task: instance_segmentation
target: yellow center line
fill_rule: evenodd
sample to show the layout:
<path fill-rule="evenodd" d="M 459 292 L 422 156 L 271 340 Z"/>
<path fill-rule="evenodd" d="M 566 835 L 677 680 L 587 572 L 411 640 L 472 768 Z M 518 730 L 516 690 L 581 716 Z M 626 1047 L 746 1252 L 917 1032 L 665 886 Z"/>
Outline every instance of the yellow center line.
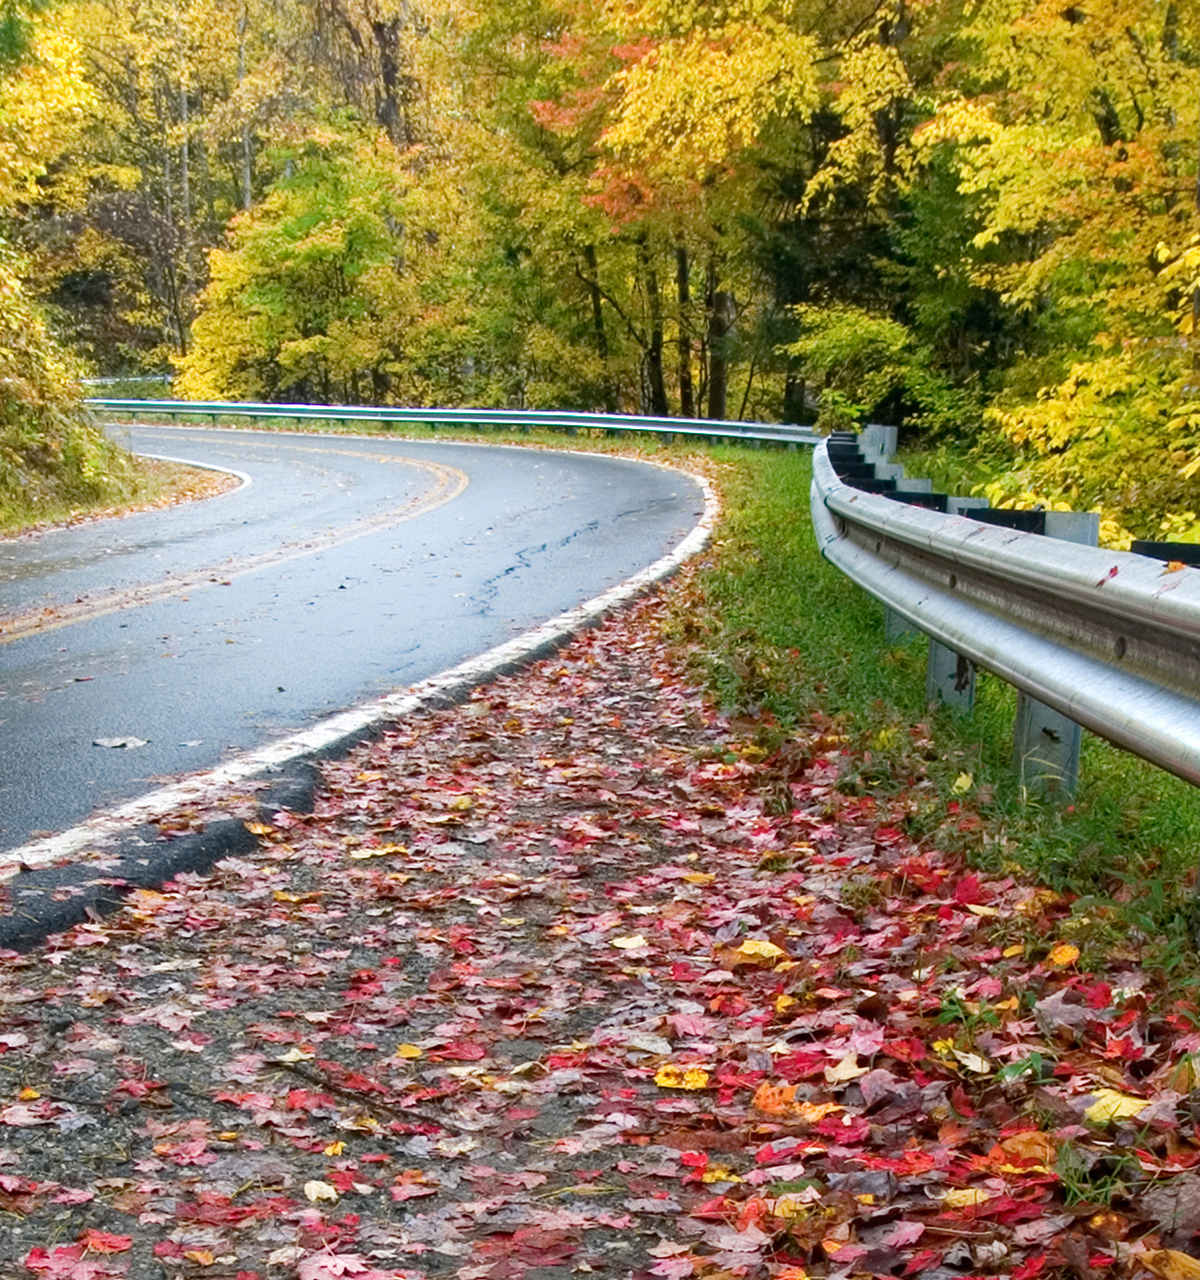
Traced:
<path fill-rule="evenodd" d="M 225 583 L 268 567 L 293 561 L 395 526 L 429 512 L 459 496 L 470 482 L 465 472 L 448 465 L 390 455 L 365 455 L 356 451 L 321 450 L 330 453 L 346 453 L 392 463 L 405 463 L 431 474 L 434 482 L 419 496 L 398 507 L 354 521 L 335 533 L 316 536 L 299 545 L 287 544 L 253 556 L 231 559 L 220 566 L 202 569 L 181 577 L 115 590 L 67 604 L 54 605 L 0 617 L 0 645 L 132 608 L 155 603 L 217 583 Z"/>

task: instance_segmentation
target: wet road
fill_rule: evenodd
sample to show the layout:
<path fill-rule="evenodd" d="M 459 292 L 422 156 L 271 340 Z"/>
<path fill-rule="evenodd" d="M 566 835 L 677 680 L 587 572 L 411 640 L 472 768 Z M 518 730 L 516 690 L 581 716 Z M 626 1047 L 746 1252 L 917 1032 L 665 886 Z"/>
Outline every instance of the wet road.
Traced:
<path fill-rule="evenodd" d="M 231 494 L 175 508 L 0 542 L 0 850 L 74 824 L 97 808 L 143 793 L 164 777 L 204 768 L 355 703 L 435 674 L 615 585 L 667 552 L 689 533 L 704 505 L 699 486 L 678 474 L 620 459 L 525 449 L 396 440 L 140 426 L 129 431 L 127 443 L 140 452 L 193 460 L 242 472 L 250 481 Z M 133 749 L 95 746 L 96 738 L 146 740 Z"/>

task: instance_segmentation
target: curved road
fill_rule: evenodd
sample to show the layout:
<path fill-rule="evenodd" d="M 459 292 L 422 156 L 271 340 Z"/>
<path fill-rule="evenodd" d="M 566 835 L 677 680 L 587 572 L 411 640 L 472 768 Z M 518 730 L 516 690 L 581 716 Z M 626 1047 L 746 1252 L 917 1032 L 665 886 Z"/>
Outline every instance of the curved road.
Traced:
<path fill-rule="evenodd" d="M 224 497 L 0 542 L 0 850 L 81 821 L 93 810 L 146 792 L 166 775 L 203 769 L 362 700 L 424 679 L 506 640 L 626 579 L 679 544 L 703 510 L 703 495 L 694 481 L 663 469 L 605 456 L 438 442 L 138 426 L 125 442 L 139 452 L 188 459 L 245 473 L 250 482 Z M 94 746 L 95 739 L 145 739 L 134 748 Z"/>

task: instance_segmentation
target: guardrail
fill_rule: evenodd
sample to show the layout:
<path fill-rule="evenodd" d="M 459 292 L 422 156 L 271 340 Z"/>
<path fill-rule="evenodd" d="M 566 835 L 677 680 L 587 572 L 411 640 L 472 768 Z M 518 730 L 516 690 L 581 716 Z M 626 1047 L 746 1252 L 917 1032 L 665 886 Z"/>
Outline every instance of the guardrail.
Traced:
<path fill-rule="evenodd" d="M 776 442 L 792 446 L 814 446 L 820 438 L 808 427 L 713 420 L 699 420 L 592 413 L 506 409 L 462 409 L 355 406 L 89 398 L 86 404 L 99 413 L 129 416 L 208 417 L 215 423 L 219 418 L 280 419 L 469 427 L 490 426 L 528 431 L 537 428 L 573 433 L 583 428 L 617 432 L 653 433 L 670 437 L 677 435 L 758 442 Z"/>
<path fill-rule="evenodd" d="M 926 510 L 852 487 L 838 476 L 824 442 L 816 448 L 810 506 L 819 547 L 827 559 L 903 619 L 957 656 L 961 679 L 970 663 L 992 672 L 1050 711 L 1048 717 L 1019 718 L 1015 758 L 1024 782 L 1040 777 L 1049 790 L 1069 790 L 1074 781 L 1063 768 L 1058 716 L 1200 786 L 1200 572 L 1139 556 L 989 525 L 965 515 Z"/>

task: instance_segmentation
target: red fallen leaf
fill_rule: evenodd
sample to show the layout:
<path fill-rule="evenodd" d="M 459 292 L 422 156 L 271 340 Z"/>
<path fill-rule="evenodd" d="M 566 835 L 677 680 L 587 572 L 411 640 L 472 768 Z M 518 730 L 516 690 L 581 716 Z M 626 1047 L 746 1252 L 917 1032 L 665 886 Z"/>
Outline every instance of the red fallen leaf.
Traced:
<path fill-rule="evenodd" d="M 123 1274 L 123 1270 L 115 1270 L 102 1261 L 83 1258 L 83 1246 L 77 1245 L 59 1246 L 49 1253 L 43 1247 L 36 1247 L 27 1254 L 23 1261 L 25 1268 L 42 1274 L 48 1280 L 115 1280 Z"/>
<path fill-rule="evenodd" d="M 459 1061 L 473 1061 L 483 1059 L 486 1055 L 486 1050 L 483 1045 L 467 1041 L 450 1043 L 430 1052 L 427 1056 L 430 1061 L 454 1060 Z"/>
<path fill-rule="evenodd" d="M 953 895 L 954 901 L 961 905 L 979 904 L 983 901 L 983 897 L 981 880 L 979 875 L 972 873 L 962 877 L 955 886 Z"/>
<path fill-rule="evenodd" d="M 903 1273 L 904 1276 L 918 1275 L 939 1266 L 943 1256 L 942 1251 L 930 1248 L 920 1251 L 908 1262 Z"/>
<path fill-rule="evenodd" d="M 909 1037 L 901 1039 L 884 1041 L 880 1048 L 881 1053 L 898 1061 L 912 1064 L 923 1060 L 929 1056 L 927 1047 L 923 1041 L 915 1037 Z"/>
<path fill-rule="evenodd" d="M 1047 1261 L 1048 1256 L 1045 1252 L 1029 1258 L 1012 1270 L 1011 1280 L 1029 1280 L 1041 1273 Z"/>
<path fill-rule="evenodd" d="M 134 1098 L 143 1098 L 153 1091 L 167 1088 L 166 1082 L 130 1079 L 118 1081 L 111 1092 L 123 1092 Z"/>
<path fill-rule="evenodd" d="M 179 1242 L 164 1240 L 155 1243 L 152 1250 L 155 1257 L 177 1259 L 183 1257 L 184 1252 L 183 1247 Z"/>
<path fill-rule="evenodd" d="M 128 1251 L 132 1246 L 133 1240 L 132 1236 L 121 1236 L 89 1228 L 84 1231 L 77 1239 L 82 1243 L 86 1251 L 91 1252 L 109 1254 Z"/>

